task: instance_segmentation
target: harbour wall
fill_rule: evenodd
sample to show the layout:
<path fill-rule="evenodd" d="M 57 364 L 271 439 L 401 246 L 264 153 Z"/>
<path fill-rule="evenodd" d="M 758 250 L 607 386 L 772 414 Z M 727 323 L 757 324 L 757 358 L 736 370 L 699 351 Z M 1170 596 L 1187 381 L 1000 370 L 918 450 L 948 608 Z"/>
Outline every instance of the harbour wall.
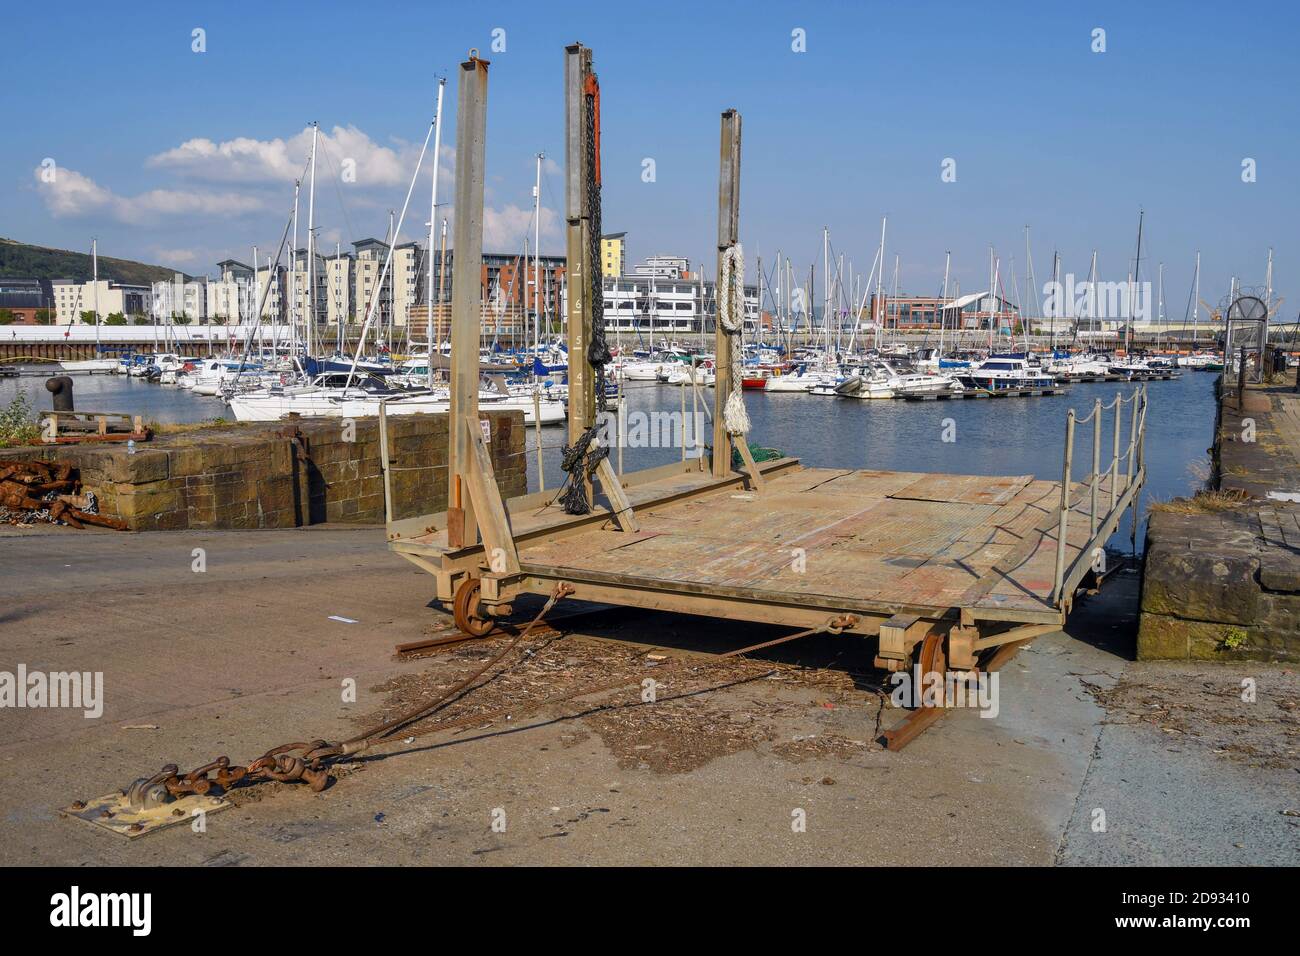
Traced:
<path fill-rule="evenodd" d="M 0 450 L 0 459 L 31 458 L 67 460 L 77 466 L 84 489 L 95 493 L 101 513 L 122 519 L 130 530 L 214 530 L 287 528 L 324 522 L 381 523 L 385 520 L 383 478 L 380 463 L 378 419 L 356 419 L 350 427 L 341 419 L 303 419 L 261 424 L 207 426 L 174 434 L 164 434 L 130 449 L 123 445 L 44 445 Z M 440 511 L 447 507 L 448 415 L 390 416 L 387 426 L 395 518 Z M 490 448 L 496 480 L 505 498 L 526 493 L 525 427 L 521 410 L 481 412 L 490 425 Z"/>
<path fill-rule="evenodd" d="M 1300 412 L 1294 369 L 1265 383 L 1248 386 L 1239 398 L 1235 382 L 1220 380 L 1212 459 L 1211 487 L 1201 495 L 1162 504 L 1153 509 L 1148 527 L 1137 649 L 1139 659 L 1247 660 L 1300 662 L 1300 414 Z"/>

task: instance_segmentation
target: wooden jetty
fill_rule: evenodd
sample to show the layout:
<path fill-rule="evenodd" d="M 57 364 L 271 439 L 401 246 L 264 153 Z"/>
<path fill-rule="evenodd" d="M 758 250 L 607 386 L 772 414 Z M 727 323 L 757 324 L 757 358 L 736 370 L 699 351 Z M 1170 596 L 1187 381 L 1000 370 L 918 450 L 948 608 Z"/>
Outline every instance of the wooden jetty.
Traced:
<path fill-rule="evenodd" d="M 906 401 L 927 401 L 968 400 L 1061 395 L 1068 393 L 1066 385 L 1058 384 L 1054 386 L 998 389 L 968 388 L 961 391 L 908 394 L 895 396 Z"/>
<path fill-rule="evenodd" d="M 456 277 L 453 283 L 449 482 L 451 506 L 445 511 L 392 521 L 387 425 L 381 404 L 380 434 L 389 548 L 434 576 L 438 599 L 451 603 L 457 624 L 469 635 L 482 635 L 525 593 L 801 628 L 787 640 L 822 631 L 879 642 L 875 662 L 884 669 L 971 673 L 999 666 L 1010 647 L 1062 626 L 1080 585 L 1102 578 L 1105 544 L 1128 507 L 1136 510 L 1144 479 L 1145 386 L 1081 417 L 1067 413 L 1061 479 L 812 468 L 791 457 L 755 464 L 744 434 L 727 431 L 725 404 L 731 389 L 731 341 L 723 321 L 718 321 L 713 455 L 618 476 L 608 461 L 570 474 L 569 489 L 581 481 L 591 503 L 575 514 L 554 489 L 503 500 L 498 492 L 477 407 L 478 272 L 482 246 L 483 165 L 488 64 L 474 57 L 459 70 Z M 577 44 L 566 49 L 568 275 L 593 277 L 590 236 L 599 233 L 592 130 L 599 136 L 598 88 L 589 50 Z M 569 445 L 590 442 L 597 419 L 596 367 L 586 361 L 593 329 L 591 303 L 600 286 L 586 281 L 572 283 L 568 297 Z M 721 118 L 718 252 L 720 277 L 737 253 L 741 116 L 730 109 Z M 939 715 L 923 708 L 888 740 L 899 747 Z M 1091 464 L 1075 469 L 1075 430 L 1091 422 Z M 1102 421 L 1113 422 L 1109 453 L 1102 459 Z M 733 446 L 743 463 L 733 468 Z"/>
<path fill-rule="evenodd" d="M 1182 373 L 1174 370 L 1143 373 L 1137 373 L 1129 375 L 1117 374 L 1073 375 L 1069 374 L 1056 376 L 1057 382 L 1070 384 L 1077 383 L 1115 383 L 1146 382 L 1156 380 L 1172 380 L 1180 378 Z"/>

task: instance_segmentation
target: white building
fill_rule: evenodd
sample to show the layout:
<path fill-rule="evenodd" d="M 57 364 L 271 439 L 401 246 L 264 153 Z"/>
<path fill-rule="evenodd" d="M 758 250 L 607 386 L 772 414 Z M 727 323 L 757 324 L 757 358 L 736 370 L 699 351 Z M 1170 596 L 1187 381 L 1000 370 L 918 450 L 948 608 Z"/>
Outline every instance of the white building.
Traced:
<path fill-rule="evenodd" d="M 183 316 L 191 322 L 198 323 L 207 320 L 207 278 L 201 277 L 187 281 L 184 274 L 176 273 L 170 281 L 152 283 L 151 318 L 157 322 L 170 322 L 177 316 Z"/>
<path fill-rule="evenodd" d="M 80 313 L 97 310 L 101 320 L 118 312 L 129 319 L 139 316 L 150 317 L 153 313 L 153 292 L 151 286 L 122 284 L 102 279 L 97 284 L 92 281 L 81 283 L 66 279 L 55 279 L 51 284 L 54 294 L 55 324 L 72 324 L 80 321 Z"/>
<path fill-rule="evenodd" d="M 207 281 L 207 314 L 211 322 L 218 324 L 239 324 L 251 316 L 255 307 L 253 295 L 253 269 L 245 263 L 230 258 L 217 264 L 221 278 Z"/>
<path fill-rule="evenodd" d="M 325 285 L 324 291 L 325 299 L 324 316 L 327 324 L 334 326 L 345 324 L 355 316 L 354 284 L 355 262 L 352 253 L 340 254 L 326 259 L 324 263 Z"/>

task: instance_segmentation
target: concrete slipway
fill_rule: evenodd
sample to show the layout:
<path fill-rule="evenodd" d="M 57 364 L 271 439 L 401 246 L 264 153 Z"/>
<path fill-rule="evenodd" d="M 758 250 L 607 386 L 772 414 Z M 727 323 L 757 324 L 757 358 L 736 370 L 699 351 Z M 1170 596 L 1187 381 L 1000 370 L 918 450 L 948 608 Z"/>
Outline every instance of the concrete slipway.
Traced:
<path fill-rule="evenodd" d="M 103 671 L 106 705 L 98 721 L 69 710 L 0 709 L 0 864 L 762 864 L 1295 864 L 1300 858 L 1296 704 L 1300 694 L 1295 673 L 1277 667 L 1131 663 L 1135 589 L 1132 575 L 1076 611 L 1065 632 L 1039 637 L 1001 672 L 1000 714 L 992 720 L 957 711 L 899 754 L 879 750 L 871 735 L 902 715 L 881 705 L 869 677 L 871 649 L 828 635 L 775 648 L 743 673 L 716 674 L 703 665 L 708 653 L 756 642 L 764 628 L 628 610 L 574 624 L 576 633 L 539 651 L 532 665 L 567 673 L 594 661 L 626 661 L 650 642 L 699 659 L 702 667 L 677 700 L 560 720 L 578 708 L 546 710 L 456 736 L 429 736 L 344 776 L 323 794 L 286 786 L 210 818 L 203 834 L 182 825 L 132 842 L 58 816 L 55 807 L 109 791 L 170 762 L 192 767 L 222 753 L 246 761 L 274 743 L 310 736 L 341 737 L 420 682 L 448 683 L 478 652 L 464 650 L 415 661 L 394 661 L 392 647 L 441 628 L 444 616 L 421 603 L 430 578 L 387 551 L 380 530 L 320 527 L 290 531 L 135 534 L 0 530 L 0 668 Z M 1251 705 L 1239 701 L 1242 676 L 1256 677 L 1259 698 Z M 341 680 L 355 678 L 358 702 L 341 702 Z M 190 570 L 195 547 L 206 549 L 207 572 Z M 1106 812 L 1105 832 L 1092 828 L 1098 807 Z M 505 832 L 493 830 L 494 811 L 504 811 Z M 790 827 L 802 809 L 807 830 Z"/>

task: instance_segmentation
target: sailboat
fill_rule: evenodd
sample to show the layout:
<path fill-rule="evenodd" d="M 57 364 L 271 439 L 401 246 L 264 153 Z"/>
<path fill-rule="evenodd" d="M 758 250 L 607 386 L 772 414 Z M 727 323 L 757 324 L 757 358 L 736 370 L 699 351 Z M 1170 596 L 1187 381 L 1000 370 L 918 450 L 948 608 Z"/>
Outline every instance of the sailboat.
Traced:
<path fill-rule="evenodd" d="M 98 357 L 94 359 L 84 360 L 60 361 L 60 366 L 64 371 L 83 373 L 106 372 L 111 373 L 119 370 L 119 359 Z M 98 301 L 97 239 L 92 239 L 92 264 L 93 287 L 96 334 L 96 354 L 100 354 L 100 322 Z"/>

